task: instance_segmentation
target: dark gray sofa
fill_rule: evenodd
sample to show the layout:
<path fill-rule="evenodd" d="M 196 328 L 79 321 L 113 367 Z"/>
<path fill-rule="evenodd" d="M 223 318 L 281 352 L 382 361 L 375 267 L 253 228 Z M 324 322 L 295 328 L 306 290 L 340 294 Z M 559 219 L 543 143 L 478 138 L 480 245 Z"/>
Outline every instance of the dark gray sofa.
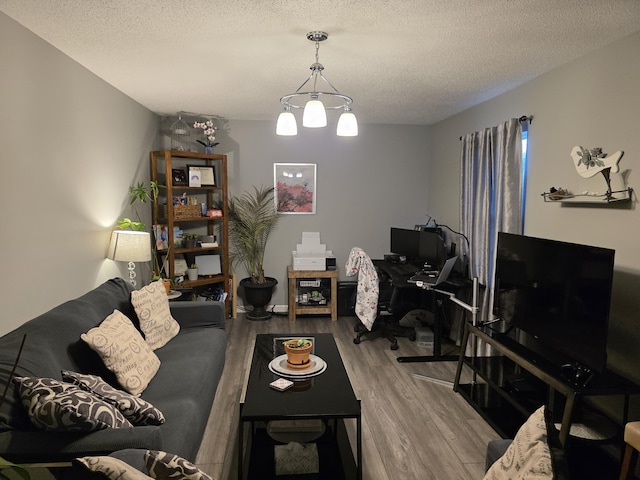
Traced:
<path fill-rule="evenodd" d="M 159 426 L 137 426 L 130 428 L 107 429 L 89 433 L 73 432 L 46 432 L 35 429 L 29 420 L 11 383 L 6 398 L 0 409 L 0 456 L 14 462 L 39 462 L 66 461 L 80 456 L 101 455 L 128 448 L 155 449 L 177 454 L 191 461 L 195 461 L 224 365 L 227 339 L 225 331 L 225 315 L 224 304 L 217 302 L 172 302 L 170 306 L 173 317 L 180 323 L 180 333 L 166 345 L 155 351 L 161 362 L 161 367 L 141 396 L 164 413 L 166 422 Z M 61 369 L 98 375 L 120 389 L 114 376 L 105 368 L 97 355 L 80 339 L 80 335 L 98 324 L 117 308 L 138 326 L 137 317 L 130 303 L 131 285 L 122 279 L 112 279 L 77 299 L 62 304 L 0 338 L 0 397 L 4 391 L 24 334 L 27 338 L 16 372 L 17 376 L 49 377 L 61 380 Z"/>

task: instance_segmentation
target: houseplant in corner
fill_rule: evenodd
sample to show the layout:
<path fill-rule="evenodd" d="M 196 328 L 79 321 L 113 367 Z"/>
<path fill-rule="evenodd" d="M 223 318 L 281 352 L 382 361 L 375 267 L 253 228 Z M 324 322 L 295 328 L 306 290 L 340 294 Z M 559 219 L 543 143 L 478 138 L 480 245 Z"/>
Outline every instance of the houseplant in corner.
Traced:
<path fill-rule="evenodd" d="M 245 299 L 254 309 L 246 315 L 251 320 L 267 320 L 272 316 L 264 309 L 272 298 L 273 289 L 277 284 L 277 279 L 265 276 L 263 265 L 265 252 L 268 240 L 279 219 L 274 203 L 274 187 L 254 187 L 253 191 L 248 191 L 238 196 L 230 197 L 228 204 L 229 234 L 231 247 L 230 256 L 232 263 L 243 266 L 249 275 L 238 283 L 244 289 Z"/>
<path fill-rule="evenodd" d="M 158 199 L 159 188 L 164 188 L 164 186 L 152 181 L 147 185 L 140 181 L 135 185 L 130 186 L 128 193 L 131 206 L 137 220 L 132 220 L 128 218 L 124 218 L 118 221 L 118 228 L 123 229 L 130 229 L 134 231 L 147 231 L 147 225 L 143 222 L 140 214 L 137 209 L 137 202 L 147 203 L 148 202 L 154 202 Z M 152 272 L 151 281 L 159 280 L 162 276 L 162 269 L 159 264 L 157 244 L 154 231 L 151 232 L 152 242 Z M 163 279 L 168 295 L 171 284 L 169 279 Z"/>

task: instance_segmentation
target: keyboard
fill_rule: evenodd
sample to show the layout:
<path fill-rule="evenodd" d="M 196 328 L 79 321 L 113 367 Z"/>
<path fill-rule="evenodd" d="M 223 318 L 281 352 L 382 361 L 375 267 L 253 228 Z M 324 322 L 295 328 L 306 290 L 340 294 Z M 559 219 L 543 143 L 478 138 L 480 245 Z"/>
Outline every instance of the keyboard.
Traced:
<path fill-rule="evenodd" d="M 393 274 L 398 275 L 411 275 L 421 270 L 413 264 L 405 263 L 407 264 L 390 264 L 388 268 Z"/>

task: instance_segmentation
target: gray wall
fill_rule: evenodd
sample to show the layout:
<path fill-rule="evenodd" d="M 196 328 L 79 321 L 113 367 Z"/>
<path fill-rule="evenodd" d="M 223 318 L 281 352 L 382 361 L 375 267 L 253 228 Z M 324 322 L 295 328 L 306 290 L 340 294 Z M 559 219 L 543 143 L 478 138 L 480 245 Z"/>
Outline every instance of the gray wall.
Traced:
<path fill-rule="evenodd" d="M 2 269 L 0 296 L 0 334 L 7 332 L 36 315 L 66 300 L 79 296 L 107 279 L 121 274 L 122 266 L 105 259 L 111 229 L 127 205 L 127 187 L 138 178 L 148 177 L 148 156 L 158 130 L 159 118 L 116 90 L 6 16 L 0 13 L 0 156 L 2 186 L 0 190 L 0 262 Z"/>
<path fill-rule="evenodd" d="M 286 266 L 291 263 L 291 253 L 301 241 L 302 231 L 319 231 L 322 243 L 336 255 L 341 280 L 349 280 L 344 275 L 344 266 L 352 246 L 359 246 L 375 259 L 389 252 L 389 227 L 394 226 L 413 228 L 416 223 L 425 223 L 428 171 L 427 153 L 429 145 L 428 127 L 421 126 L 360 125 L 360 135 L 354 138 L 343 138 L 335 136 L 335 126 L 317 130 L 300 128 L 297 137 L 279 137 L 275 135 L 275 115 L 273 122 L 231 121 L 227 132 L 219 136 L 221 144 L 217 151 L 228 155 L 230 192 L 234 196 L 256 185 L 273 185 L 274 163 L 309 163 L 317 165 L 317 209 L 314 215 L 282 215 L 278 227 L 268 245 L 265 266 L 265 274 L 277 278 L 279 283 L 272 302 L 277 305 L 287 305 Z M 247 273 L 238 271 L 238 281 Z"/>
<path fill-rule="evenodd" d="M 431 127 L 431 177 L 442 181 L 429 182 L 428 203 L 440 206 L 443 222 L 459 225 L 460 136 L 498 123 L 508 118 L 531 114 L 534 118 L 529 128 L 529 158 L 525 226 L 525 234 L 616 249 L 616 259 L 613 302 L 609 336 L 609 364 L 640 382 L 640 359 L 637 354 L 640 347 L 640 323 L 637 318 L 640 307 L 640 249 L 638 239 L 640 235 L 640 220 L 635 193 L 631 209 L 580 207 L 564 207 L 559 204 L 545 203 L 540 194 L 553 186 L 567 188 L 577 193 L 587 190 L 604 192 L 606 185 L 602 175 L 585 180 L 576 173 L 568 153 L 574 145 L 603 148 L 604 152 L 625 151 L 620 164 L 630 186 L 640 190 L 640 177 L 636 174 L 640 164 L 640 142 L 638 113 L 640 109 L 640 95 L 637 88 L 640 75 L 640 34 L 635 34 L 548 73 L 510 92 Z"/>

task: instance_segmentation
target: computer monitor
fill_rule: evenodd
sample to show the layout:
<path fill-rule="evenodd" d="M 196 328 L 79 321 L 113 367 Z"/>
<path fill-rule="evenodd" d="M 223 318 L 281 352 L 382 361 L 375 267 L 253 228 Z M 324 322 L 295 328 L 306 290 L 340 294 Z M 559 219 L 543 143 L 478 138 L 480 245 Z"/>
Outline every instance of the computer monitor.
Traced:
<path fill-rule="evenodd" d="M 419 240 L 419 257 L 424 261 L 428 262 L 433 268 L 440 269 L 446 261 L 447 257 L 443 238 L 436 233 L 424 231 L 421 230 Z"/>
<path fill-rule="evenodd" d="M 392 253 L 406 256 L 409 262 L 419 261 L 422 262 L 428 262 L 433 268 L 438 269 L 442 267 L 446 260 L 446 252 L 443 239 L 440 235 L 430 232 L 392 227 L 390 233 L 390 248 Z"/>
<path fill-rule="evenodd" d="M 420 255 L 420 232 L 415 230 L 404 229 L 392 227 L 390 231 L 390 248 L 392 253 L 405 256 L 410 260 L 418 259 Z"/>

